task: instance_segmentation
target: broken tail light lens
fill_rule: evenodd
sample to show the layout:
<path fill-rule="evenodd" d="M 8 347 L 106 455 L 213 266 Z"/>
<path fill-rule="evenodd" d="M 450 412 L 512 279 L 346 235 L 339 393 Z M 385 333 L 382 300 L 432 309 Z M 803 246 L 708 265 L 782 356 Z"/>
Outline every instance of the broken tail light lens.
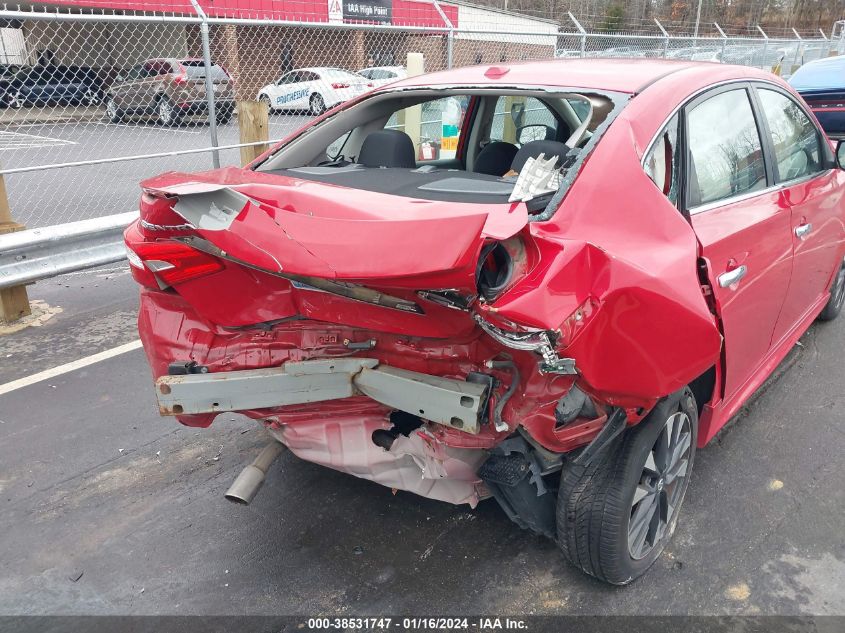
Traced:
<path fill-rule="evenodd" d="M 215 257 L 177 241 L 154 241 L 152 242 L 139 242 L 127 246 L 127 253 L 133 276 L 140 284 L 154 288 L 169 287 L 218 272 L 224 269 L 224 263 Z"/>

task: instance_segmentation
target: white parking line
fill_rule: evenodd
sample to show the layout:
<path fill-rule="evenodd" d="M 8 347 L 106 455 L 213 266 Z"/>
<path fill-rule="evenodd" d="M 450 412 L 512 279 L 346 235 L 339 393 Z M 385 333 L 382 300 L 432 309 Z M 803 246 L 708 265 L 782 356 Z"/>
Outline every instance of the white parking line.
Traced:
<path fill-rule="evenodd" d="M 159 131 L 184 133 L 191 134 L 208 134 L 208 130 L 203 131 L 189 130 L 182 127 L 165 127 L 155 124 L 145 124 L 141 123 L 137 124 L 115 123 L 103 122 L 94 122 L 95 125 L 109 127 L 121 127 L 136 130 L 140 130 L 151 129 Z"/>
<path fill-rule="evenodd" d="M 96 363 L 134 350 L 139 348 L 143 345 L 139 339 L 129 343 L 58 366 L 32 375 L 0 385 L 0 396 L 24 387 L 73 371 Z"/>
<path fill-rule="evenodd" d="M 75 142 L 51 137 L 7 131 L 0 131 L 0 151 L 49 147 L 55 147 L 67 145 L 75 145 Z"/>

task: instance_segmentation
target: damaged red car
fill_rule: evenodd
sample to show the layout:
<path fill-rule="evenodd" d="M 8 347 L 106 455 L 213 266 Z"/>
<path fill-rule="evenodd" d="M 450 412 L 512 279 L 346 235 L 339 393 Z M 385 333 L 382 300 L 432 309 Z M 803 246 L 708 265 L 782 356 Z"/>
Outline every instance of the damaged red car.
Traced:
<path fill-rule="evenodd" d="M 124 233 L 133 275 L 141 286 L 140 335 L 152 369 L 160 412 L 190 426 L 207 427 L 220 412 L 240 412 L 264 425 L 275 439 L 228 491 L 231 498 L 249 502 L 282 444 L 301 458 L 394 488 L 455 504 L 474 505 L 491 496 L 519 526 L 554 539 L 574 566 L 609 583 L 624 584 L 646 572 L 672 536 L 692 472 L 695 455 L 742 406 L 815 319 L 834 319 L 845 301 L 845 178 L 838 157 L 801 99 L 781 79 L 754 69 L 700 63 L 640 60 L 566 60 L 459 69 L 411 78 L 368 93 L 319 117 L 248 166 L 194 174 L 170 173 L 144 181 L 139 220 Z"/>

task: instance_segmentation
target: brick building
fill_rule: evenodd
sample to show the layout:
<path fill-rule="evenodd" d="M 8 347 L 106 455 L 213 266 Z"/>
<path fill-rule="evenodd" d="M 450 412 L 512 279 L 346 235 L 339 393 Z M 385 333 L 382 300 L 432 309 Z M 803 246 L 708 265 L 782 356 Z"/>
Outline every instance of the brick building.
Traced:
<path fill-rule="evenodd" d="M 212 19 L 210 38 L 213 61 L 224 65 L 236 81 L 239 99 L 254 99 L 260 87 L 278 78 L 287 67 L 330 66 L 355 70 L 372 65 L 403 65 L 408 52 L 423 52 L 427 71 L 447 67 L 449 25 L 453 26 L 452 61 L 454 66 L 554 56 L 559 26 L 555 22 L 453 0 L 433 4 L 432 0 L 200 0 L 201 7 Z M 141 22 L 127 24 L 107 21 L 43 21 L 23 19 L 2 30 L 19 29 L 14 40 L 22 42 L 23 50 L 3 51 L 8 58 L 35 65 L 47 50 L 57 64 L 91 66 L 107 77 L 151 57 L 202 56 L 200 32 L 198 24 Z M 116 13 L 197 16 L 188 0 L 56 0 L 38 7 L 84 12 L 103 10 Z"/>

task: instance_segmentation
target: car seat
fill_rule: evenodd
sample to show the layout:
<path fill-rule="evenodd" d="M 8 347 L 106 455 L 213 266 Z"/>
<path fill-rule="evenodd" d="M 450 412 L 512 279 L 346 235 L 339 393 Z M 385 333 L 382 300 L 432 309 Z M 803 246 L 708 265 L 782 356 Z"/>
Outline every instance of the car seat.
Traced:
<path fill-rule="evenodd" d="M 493 141 L 485 146 L 478 154 L 475 159 L 473 166 L 473 171 L 477 173 L 498 176 L 504 175 L 509 169 L 519 149 L 513 144 L 501 141 Z"/>
<path fill-rule="evenodd" d="M 384 129 L 369 133 L 362 143 L 357 162 L 367 167 L 406 168 L 415 168 L 416 164 L 414 147 L 411 138 L 405 133 L 399 130 Z"/>

